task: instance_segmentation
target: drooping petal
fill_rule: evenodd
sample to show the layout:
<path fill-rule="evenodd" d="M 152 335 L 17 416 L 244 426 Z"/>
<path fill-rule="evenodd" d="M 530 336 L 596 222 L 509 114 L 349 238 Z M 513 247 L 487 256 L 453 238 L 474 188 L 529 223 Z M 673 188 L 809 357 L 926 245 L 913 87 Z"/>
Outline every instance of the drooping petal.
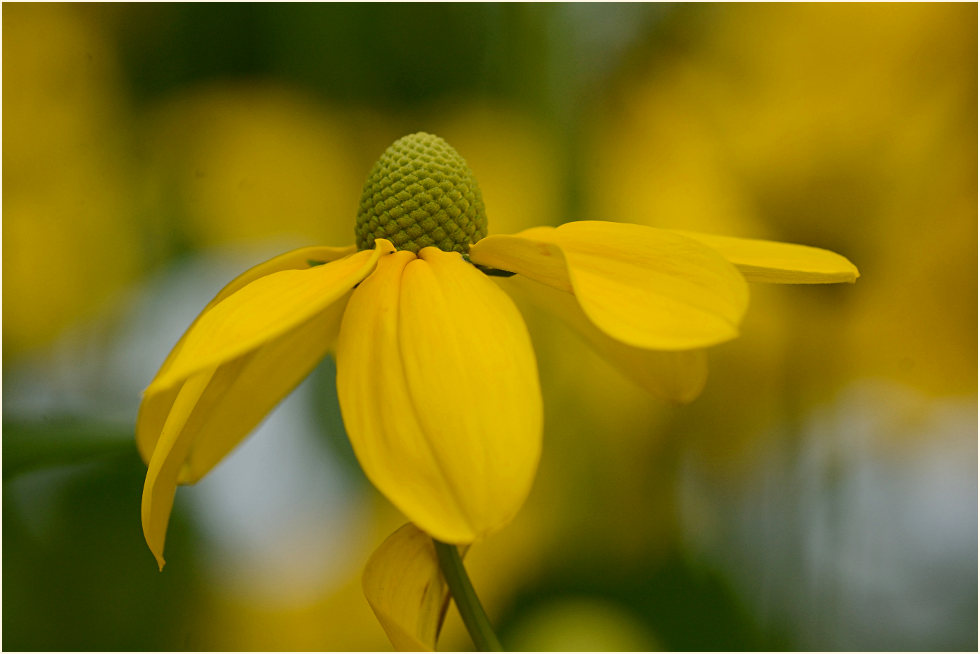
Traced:
<path fill-rule="evenodd" d="M 303 325 L 259 348 L 208 371 L 195 374 L 180 387 L 168 412 L 150 461 L 150 471 L 161 465 L 168 471 L 176 468 L 176 478 L 169 473 L 151 481 L 149 472 L 144 490 L 144 524 L 147 540 L 162 566 L 163 538 L 177 484 L 195 483 L 236 446 L 297 385 L 302 381 L 322 358 L 335 340 L 347 295 Z M 196 381 L 203 375 L 208 376 L 202 388 Z M 150 394 L 143 402 L 152 402 L 158 397 Z M 141 411 L 140 420 L 147 420 L 148 413 Z M 141 429 L 149 429 L 150 425 L 143 423 Z"/>
<path fill-rule="evenodd" d="M 208 415 L 200 428 L 182 472 L 180 483 L 194 483 L 202 477 L 229 452 L 285 397 L 311 372 L 335 343 L 341 319 L 350 291 L 328 308 L 303 325 L 266 344 L 255 351 L 219 368 L 219 372 L 227 371 L 233 375 L 222 394 L 209 406 L 199 408 Z"/>
<path fill-rule="evenodd" d="M 186 334 L 169 366 L 151 382 L 146 392 L 152 394 L 177 385 L 194 373 L 229 361 L 273 340 L 304 323 L 331 305 L 368 275 L 379 258 L 379 249 L 358 252 L 343 259 L 304 270 L 285 270 L 267 275 L 252 282 L 220 301 L 199 317 Z"/>
<path fill-rule="evenodd" d="M 164 565 L 163 551 L 167 528 L 175 494 L 179 472 L 191 443 L 191 439 L 184 427 L 190 418 L 197 403 L 205 392 L 214 373 L 212 369 L 197 373 L 180 388 L 172 408 L 167 417 L 157 444 L 149 463 L 142 496 L 141 511 L 142 522 L 145 539 L 161 570 Z"/>
<path fill-rule="evenodd" d="M 727 237 L 676 230 L 671 231 L 699 242 L 717 251 L 740 270 L 748 281 L 784 284 L 807 284 L 854 283 L 860 275 L 858 269 L 846 258 L 832 251 L 803 245 L 762 240 Z"/>
<path fill-rule="evenodd" d="M 748 304 L 748 290 L 742 275 L 715 251 L 691 239 L 667 231 L 636 225 L 591 221 L 568 223 L 557 228 L 537 228 L 512 236 L 489 236 L 470 247 L 470 259 L 475 263 L 514 272 L 561 290 L 571 290 L 591 322 L 611 337 L 631 347 L 664 350 L 682 350 L 702 348 L 734 338 Z"/>
<path fill-rule="evenodd" d="M 175 357 L 188 333 L 202 316 L 218 303 L 254 281 L 274 273 L 289 270 L 305 270 L 312 267 L 341 259 L 357 252 L 355 246 L 340 247 L 315 246 L 301 248 L 284 253 L 250 268 L 230 282 L 208 303 L 168 355 L 155 377 L 158 377 L 171 366 Z"/>
<path fill-rule="evenodd" d="M 318 246 L 302 248 L 285 253 L 251 268 L 240 275 L 222 289 L 204 308 L 165 359 L 154 379 L 160 378 L 172 365 L 178 353 L 182 348 L 187 336 L 201 318 L 205 314 L 215 305 L 252 282 L 268 275 L 285 270 L 301 270 L 340 259 L 357 251 L 353 246 L 342 248 Z M 144 462 L 148 463 L 166 416 L 176 397 L 179 388 L 172 388 L 157 395 L 151 400 L 145 396 L 140 408 L 140 417 L 137 423 L 137 445 Z"/>
<path fill-rule="evenodd" d="M 325 297 L 334 299 L 294 326 L 249 350 L 237 351 L 201 370 L 189 364 L 190 374 L 171 385 L 154 383 L 145 392 L 137 424 L 138 441 L 150 449 L 142 512 L 145 537 L 161 568 L 163 564 L 163 544 L 177 483 L 192 483 L 201 477 L 247 435 L 278 402 L 307 375 L 335 341 L 344 305 L 357 281 L 371 269 L 351 277 L 349 261 L 338 261 L 321 267 L 332 268 L 333 285 L 325 282 L 326 274 L 315 269 L 289 272 L 319 272 L 317 279 L 301 278 L 302 283 L 315 284 Z M 164 374 L 174 375 L 195 351 L 186 344 L 194 344 L 194 327 L 208 325 L 209 315 L 204 315 L 193 327 Z M 376 262 L 378 253 L 363 252 L 350 258 Z M 227 297 L 227 302 L 239 301 L 251 284 Z M 247 321 L 249 303 L 242 303 L 241 320 Z M 259 302 L 253 306 L 255 311 L 265 311 L 266 304 Z M 230 344 L 217 337 L 215 349 Z M 214 311 L 225 305 L 220 302 L 212 306 Z M 291 316 L 282 316 L 283 322 L 289 321 Z M 298 313 L 307 307 L 297 307 Z"/>
<path fill-rule="evenodd" d="M 192 443 L 179 477 L 180 484 L 195 483 L 230 451 L 287 395 L 308 375 L 335 342 L 342 313 L 350 293 L 307 322 L 253 351 L 218 366 L 210 384 L 213 388 L 209 403 L 199 402 L 197 409 L 203 417 L 195 424 L 195 433 L 191 435 Z M 137 423 L 137 434 L 153 440 L 155 446 L 176 394 L 176 389 L 144 394 Z"/>
<path fill-rule="evenodd" d="M 371 556 L 365 568 L 362 580 L 364 594 L 396 651 L 435 651 L 439 633 L 449 604 L 450 592 L 440 570 L 436 552 L 431 538 L 410 523 L 401 527 L 385 540 Z"/>
<path fill-rule="evenodd" d="M 347 432 L 366 476 L 415 524 L 443 542 L 468 543 L 508 523 L 525 500 L 533 480 L 541 449 L 542 411 L 535 360 L 526 328 L 510 298 L 458 254 L 425 248 L 418 257 L 404 250 L 381 258 L 374 273 L 355 290 L 343 318 L 337 347 L 338 393 Z"/>
<path fill-rule="evenodd" d="M 704 350 L 659 351 L 632 347 L 610 337 L 600 330 L 589 320 L 571 293 L 559 290 L 515 274 L 512 278 L 499 280 L 500 286 L 512 294 L 519 294 L 563 320 L 598 353 L 627 377 L 650 393 L 674 402 L 685 403 L 693 401 L 702 391 L 708 378 L 707 356 Z"/>

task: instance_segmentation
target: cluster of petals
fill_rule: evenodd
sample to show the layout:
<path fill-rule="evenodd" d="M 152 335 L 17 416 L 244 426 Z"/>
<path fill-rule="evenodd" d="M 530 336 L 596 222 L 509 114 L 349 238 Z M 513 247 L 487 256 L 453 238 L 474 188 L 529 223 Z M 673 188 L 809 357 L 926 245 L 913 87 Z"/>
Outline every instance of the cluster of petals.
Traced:
<path fill-rule="evenodd" d="M 372 249 L 313 247 L 289 252 L 259 265 L 236 278 L 208 304 L 173 349 L 144 394 L 137 425 L 137 445 L 148 467 L 142 502 L 143 533 L 161 568 L 166 531 L 177 485 L 196 482 L 219 462 L 331 351 L 336 356 L 338 393 L 346 430 L 365 475 L 422 532 L 448 543 L 469 544 L 509 523 L 527 497 L 537 468 L 542 441 L 542 403 L 534 354 L 524 321 L 504 288 L 517 290 L 562 318 L 624 374 L 655 394 L 677 401 L 690 401 L 703 389 L 707 372 L 704 349 L 735 337 L 749 301 L 747 281 L 778 283 L 853 283 L 859 273 L 847 259 L 830 251 L 798 245 L 687 233 L 620 223 L 585 221 L 484 238 L 471 246 L 468 257 L 428 247 L 414 254 L 379 238 Z M 515 274 L 501 283 L 476 266 Z"/>

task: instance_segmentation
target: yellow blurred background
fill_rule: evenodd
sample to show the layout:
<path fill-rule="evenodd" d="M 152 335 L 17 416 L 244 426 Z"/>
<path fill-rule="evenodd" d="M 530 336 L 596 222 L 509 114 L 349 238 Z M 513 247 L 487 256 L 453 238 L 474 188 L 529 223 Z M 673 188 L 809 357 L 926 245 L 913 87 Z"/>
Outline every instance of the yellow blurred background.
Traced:
<path fill-rule="evenodd" d="M 328 359 L 211 477 L 179 493 L 163 574 L 142 542 L 138 509 L 144 471 L 131 436 L 140 393 L 185 327 L 225 281 L 256 262 L 295 246 L 350 244 L 360 188 L 373 161 L 392 140 L 419 129 L 442 135 L 467 159 L 481 184 L 493 234 L 581 219 L 609 220 L 810 244 L 839 251 L 858 265 L 862 279 L 847 287 L 755 287 L 741 338 L 710 351 L 711 374 L 704 395 L 688 407 L 667 406 L 630 384 L 562 326 L 522 304 L 538 356 L 546 413 L 545 453 L 532 497 L 511 527 L 473 548 L 467 560 L 478 590 L 508 647 L 527 650 L 974 649 L 977 645 L 977 277 L 977 5 L 7 5 L 3 9 L 3 647 L 18 650 L 386 650 L 389 645 L 360 591 L 360 572 L 371 551 L 404 520 L 365 481 L 347 445 L 336 401 L 333 363 Z M 441 641 L 446 650 L 471 646 L 452 608 Z"/>

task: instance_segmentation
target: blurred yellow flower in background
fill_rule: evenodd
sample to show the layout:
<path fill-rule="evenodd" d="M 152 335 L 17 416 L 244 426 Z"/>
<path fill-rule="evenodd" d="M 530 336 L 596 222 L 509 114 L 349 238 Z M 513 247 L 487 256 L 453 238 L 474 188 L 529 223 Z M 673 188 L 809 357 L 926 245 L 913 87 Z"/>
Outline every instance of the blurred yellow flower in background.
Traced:
<path fill-rule="evenodd" d="M 447 107 L 432 116 L 433 131 L 467 155 L 467 161 L 479 182 L 486 206 L 492 208 L 492 219 L 488 225 L 489 234 L 512 233 L 538 225 L 550 225 L 562 222 L 561 172 L 558 165 L 558 150 L 547 127 L 511 108 L 488 102 L 474 103 L 456 107 Z"/>
<path fill-rule="evenodd" d="M 298 92 L 271 83 L 245 82 L 208 86 L 188 91 L 155 110 L 146 122 L 148 159 L 146 202 L 157 211 L 171 211 L 189 243 L 201 248 L 232 243 L 257 243 L 273 238 L 304 242 L 341 242 L 349 237 L 349 225 L 343 220 L 325 220 L 324 216 L 350 216 L 356 212 L 356 193 L 363 181 L 350 161 L 353 145 L 344 124 L 328 110 Z"/>
<path fill-rule="evenodd" d="M 68 324 L 96 314 L 140 272 L 146 251 L 138 229 L 130 219 L 135 207 L 129 157 L 119 125 L 124 106 L 115 54 L 103 39 L 97 23 L 69 5 L 24 5 L 6 9 L 3 48 L 4 89 L 11 90 L 3 104 L 3 215 L 4 254 L 3 258 L 4 350 L 9 360 L 51 342 Z"/>

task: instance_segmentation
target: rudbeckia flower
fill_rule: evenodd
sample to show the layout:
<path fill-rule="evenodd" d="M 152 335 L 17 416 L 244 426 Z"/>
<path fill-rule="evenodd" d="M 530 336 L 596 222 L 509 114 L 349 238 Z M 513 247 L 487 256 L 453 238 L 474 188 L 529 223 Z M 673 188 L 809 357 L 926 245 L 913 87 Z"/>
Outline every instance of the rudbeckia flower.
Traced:
<path fill-rule="evenodd" d="M 443 543 L 472 543 L 510 522 L 528 495 L 538 465 L 542 436 L 542 404 L 534 355 L 525 325 L 514 303 L 491 277 L 503 274 L 576 328 L 600 352 L 649 390 L 679 401 L 693 400 L 705 382 L 704 348 L 735 338 L 749 298 L 746 280 L 779 283 L 853 282 L 859 274 L 851 262 L 832 252 L 802 246 L 669 231 L 627 224 L 589 221 L 534 228 L 515 235 L 487 236 L 487 218 L 478 186 L 464 160 L 443 139 L 419 132 L 396 141 L 379 159 L 366 182 L 356 222 L 356 245 L 347 248 L 313 247 L 289 252 L 259 265 L 236 278 L 207 305 L 173 349 L 144 393 L 137 424 L 137 445 L 148 466 L 142 501 L 142 523 L 147 542 L 162 569 L 165 534 L 177 485 L 194 483 L 220 461 L 331 351 L 335 353 L 340 406 L 350 441 L 367 478 L 420 530 Z"/>

